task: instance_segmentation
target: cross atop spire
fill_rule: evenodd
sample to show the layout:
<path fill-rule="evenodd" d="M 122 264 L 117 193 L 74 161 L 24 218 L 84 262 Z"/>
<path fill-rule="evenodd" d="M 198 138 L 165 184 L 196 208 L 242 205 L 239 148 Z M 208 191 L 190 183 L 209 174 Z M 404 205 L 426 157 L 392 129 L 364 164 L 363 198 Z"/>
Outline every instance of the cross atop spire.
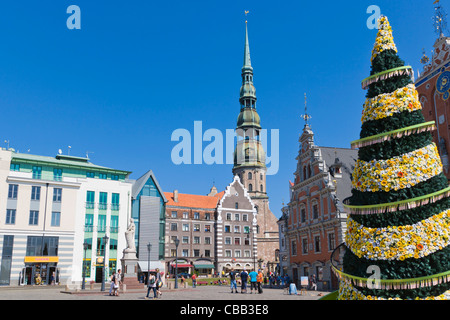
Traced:
<path fill-rule="evenodd" d="M 307 95 L 306 93 L 304 94 L 305 98 L 305 114 L 300 116 L 305 122 L 305 126 L 308 125 L 308 120 L 312 118 L 309 114 L 308 116 L 307 109 Z"/>

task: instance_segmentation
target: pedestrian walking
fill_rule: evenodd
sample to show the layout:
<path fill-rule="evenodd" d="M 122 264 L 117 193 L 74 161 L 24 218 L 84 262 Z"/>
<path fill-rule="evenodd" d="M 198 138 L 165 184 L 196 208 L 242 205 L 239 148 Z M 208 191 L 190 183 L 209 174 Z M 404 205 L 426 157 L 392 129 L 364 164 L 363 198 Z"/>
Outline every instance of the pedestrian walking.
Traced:
<path fill-rule="evenodd" d="M 252 270 L 249 274 L 250 282 L 251 292 L 250 292 L 252 295 L 253 291 L 254 288 L 256 293 L 257 291 L 257 273 L 253 268 Z"/>
<path fill-rule="evenodd" d="M 156 276 L 152 274 L 150 274 L 147 285 L 148 287 L 147 294 L 145 298 L 148 299 L 149 299 L 150 291 L 154 290 L 153 291 L 153 295 L 154 293 L 153 299 L 156 299 L 157 297 L 156 277 Z"/>
<path fill-rule="evenodd" d="M 114 271 L 110 278 L 111 282 L 109 293 L 109 297 L 110 296 L 114 295 L 114 287 L 116 280 L 115 275 L 116 277 L 116 273 Z"/>
<path fill-rule="evenodd" d="M 258 270 L 257 278 L 257 282 L 258 292 L 260 294 L 263 292 L 262 287 L 263 278 L 263 274 L 262 274 L 261 270 Z"/>
<path fill-rule="evenodd" d="M 240 273 L 241 281 L 241 293 L 245 293 L 247 292 L 247 288 L 248 274 L 245 268 L 244 268 L 242 272 Z"/>
<path fill-rule="evenodd" d="M 159 268 L 158 268 L 155 270 L 156 272 L 155 278 L 156 282 L 156 293 L 157 297 L 161 297 L 162 295 L 161 289 L 163 285 L 161 273 Z"/>
<path fill-rule="evenodd" d="M 192 287 L 195 288 L 196 288 L 196 276 L 195 272 L 192 276 Z"/>
<path fill-rule="evenodd" d="M 239 293 L 237 291 L 236 274 L 236 271 L 235 273 L 234 268 L 232 268 L 229 274 L 230 278 L 230 283 L 231 293 L 233 293 L 233 286 L 235 290 L 235 293 Z"/>
<path fill-rule="evenodd" d="M 317 281 L 316 276 L 314 273 L 312 276 L 311 282 L 312 286 L 312 290 L 318 291 L 317 290 Z"/>

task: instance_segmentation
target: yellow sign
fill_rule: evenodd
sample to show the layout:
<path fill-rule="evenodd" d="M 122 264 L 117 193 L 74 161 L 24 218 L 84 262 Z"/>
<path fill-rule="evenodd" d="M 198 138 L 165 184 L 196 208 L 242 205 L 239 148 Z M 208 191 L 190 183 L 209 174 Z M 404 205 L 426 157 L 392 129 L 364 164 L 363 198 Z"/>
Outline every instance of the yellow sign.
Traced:
<path fill-rule="evenodd" d="M 59 260 L 58 256 L 26 256 L 24 262 L 27 263 L 55 263 L 59 262 Z"/>

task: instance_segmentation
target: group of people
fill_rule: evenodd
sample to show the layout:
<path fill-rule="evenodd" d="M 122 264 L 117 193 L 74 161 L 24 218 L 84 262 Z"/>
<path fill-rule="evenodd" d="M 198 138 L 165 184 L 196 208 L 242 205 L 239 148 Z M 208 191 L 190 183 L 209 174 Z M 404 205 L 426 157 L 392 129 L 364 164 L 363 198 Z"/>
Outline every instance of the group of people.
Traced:
<path fill-rule="evenodd" d="M 241 279 L 241 293 L 247 293 L 247 289 L 248 281 L 250 282 L 250 294 L 252 294 L 254 289 L 258 294 L 263 293 L 262 285 L 263 281 L 263 272 L 259 269 L 257 273 L 253 268 L 249 274 L 245 269 L 239 273 L 232 268 L 229 274 L 230 280 L 230 285 L 231 293 L 233 293 L 233 287 L 235 293 L 238 293 L 237 288 L 237 282 L 236 277 L 239 275 Z"/>
<path fill-rule="evenodd" d="M 145 298 L 149 299 L 150 292 L 153 291 L 153 299 L 157 299 L 157 298 L 162 296 L 161 288 L 163 284 L 160 271 L 157 267 L 154 274 L 152 273 L 149 274 L 147 282 L 147 288 L 148 286 L 147 294 Z"/>

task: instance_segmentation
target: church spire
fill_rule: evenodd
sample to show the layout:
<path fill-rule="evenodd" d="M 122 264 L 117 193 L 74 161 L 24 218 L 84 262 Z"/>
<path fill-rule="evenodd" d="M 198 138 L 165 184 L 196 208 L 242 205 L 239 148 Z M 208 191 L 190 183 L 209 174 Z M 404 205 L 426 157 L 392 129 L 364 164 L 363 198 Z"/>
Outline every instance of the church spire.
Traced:
<path fill-rule="evenodd" d="M 245 69 L 248 69 L 253 70 L 251 64 L 250 49 L 248 37 L 248 31 L 247 22 L 246 20 L 245 40 L 244 58 L 243 73 Z"/>

